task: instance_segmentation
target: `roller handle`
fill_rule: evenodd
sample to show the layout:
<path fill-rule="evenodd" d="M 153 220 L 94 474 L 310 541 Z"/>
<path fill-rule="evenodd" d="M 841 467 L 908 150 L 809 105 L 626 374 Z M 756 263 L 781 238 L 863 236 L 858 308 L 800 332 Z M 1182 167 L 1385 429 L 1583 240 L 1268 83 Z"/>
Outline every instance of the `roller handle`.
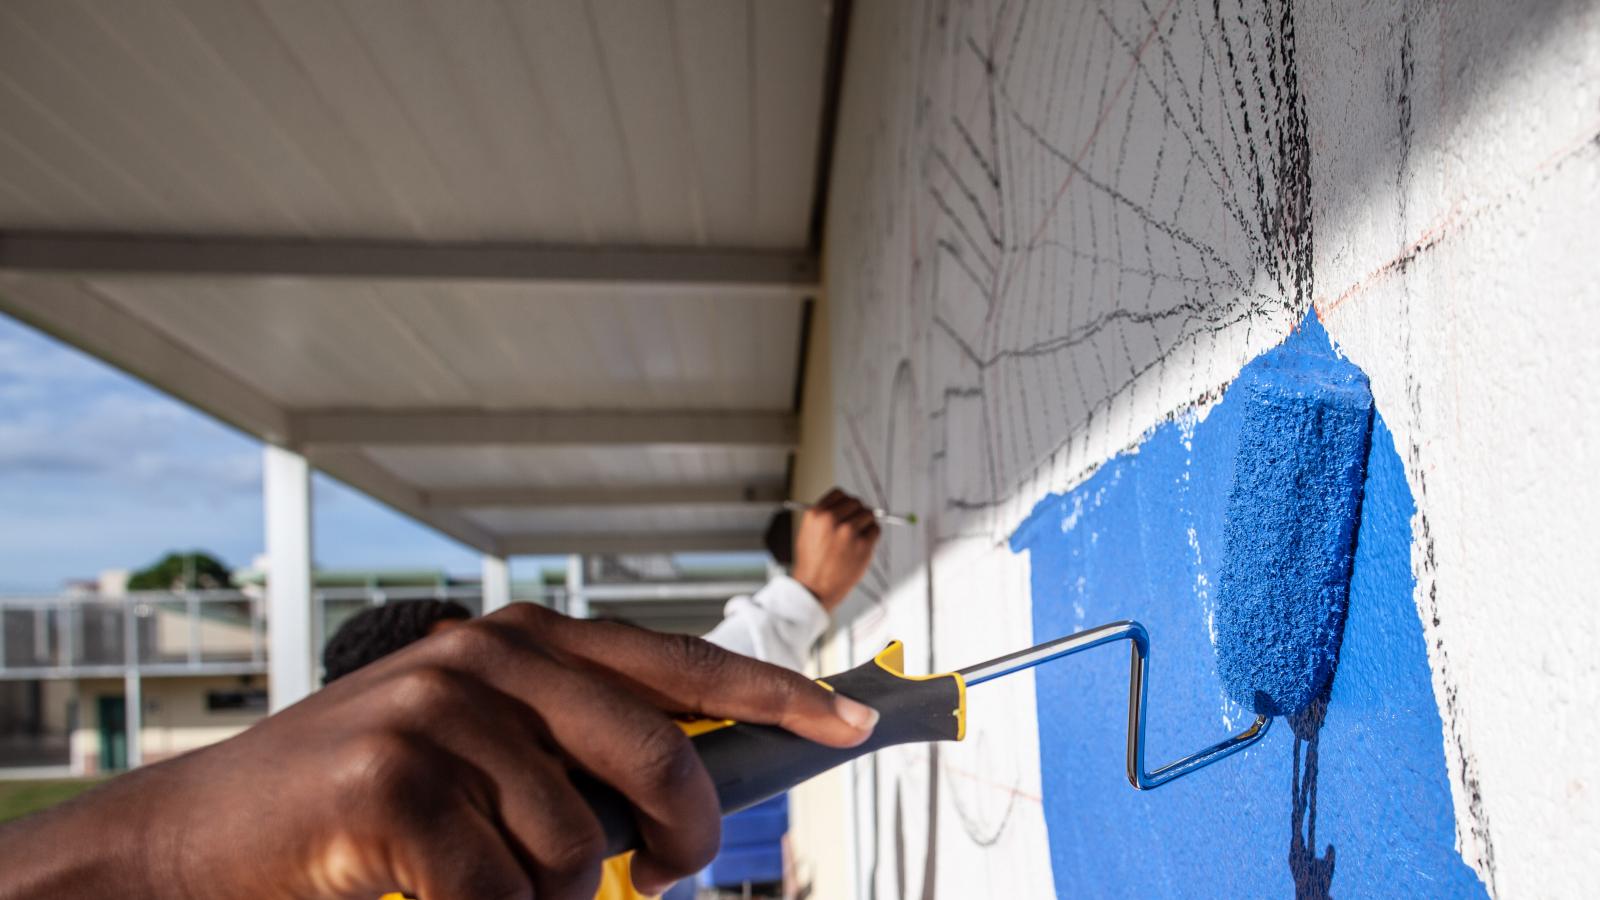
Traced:
<path fill-rule="evenodd" d="M 737 723 L 703 732 L 690 739 L 712 779 L 725 815 L 754 805 L 841 764 L 889 746 L 911 743 L 961 739 L 964 731 L 965 689 L 959 674 L 909 678 L 898 672 L 899 644 L 893 644 L 872 661 L 821 681 L 825 686 L 876 709 L 881 716 L 870 739 L 853 748 L 830 748 L 772 726 Z M 608 857 L 637 848 L 640 840 L 630 804 L 611 787 L 581 773 L 572 779 L 605 830 Z"/>

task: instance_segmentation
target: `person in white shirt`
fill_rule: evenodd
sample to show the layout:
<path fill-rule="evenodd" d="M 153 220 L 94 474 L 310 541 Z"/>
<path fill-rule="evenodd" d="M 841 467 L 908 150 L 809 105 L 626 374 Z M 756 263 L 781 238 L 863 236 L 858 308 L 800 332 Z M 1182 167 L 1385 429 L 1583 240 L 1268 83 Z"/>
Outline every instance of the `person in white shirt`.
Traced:
<path fill-rule="evenodd" d="M 723 620 L 704 639 L 728 650 L 797 671 L 803 667 L 805 655 L 826 630 L 832 614 L 867 571 L 881 528 L 871 509 L 852 496 L 836 488 L 799 516 L 794 532 L 794 562 L 791 574 L 775 578 L 753 595 L 733 597 L 726 605 Z"/>

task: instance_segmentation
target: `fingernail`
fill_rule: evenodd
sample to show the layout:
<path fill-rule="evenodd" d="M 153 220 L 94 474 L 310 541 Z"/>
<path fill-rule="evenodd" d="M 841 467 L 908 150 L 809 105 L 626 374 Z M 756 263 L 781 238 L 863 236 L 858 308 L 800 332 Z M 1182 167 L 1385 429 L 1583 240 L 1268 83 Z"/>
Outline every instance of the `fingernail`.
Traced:
<path fill-rule="evenodd" d="M 874 728 L 880 717 L 879 713 L 876 709 L 839 694 L 835 694 L 833 700 L 836 714 L 853 727 L 860 731 L 869 732 Z"/>

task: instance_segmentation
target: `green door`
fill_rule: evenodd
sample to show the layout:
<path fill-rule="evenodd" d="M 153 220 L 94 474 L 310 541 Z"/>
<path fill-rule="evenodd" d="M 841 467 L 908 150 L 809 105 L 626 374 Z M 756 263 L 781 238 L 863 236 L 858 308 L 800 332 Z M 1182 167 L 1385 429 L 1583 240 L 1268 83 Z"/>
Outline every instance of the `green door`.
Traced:
<path fill-rule="evenodd" d="M 99 767 L 102 772 L 119 771 L 127 768 L 127 739 L 125 698 L 120 695 L 99 697 L 97 706 L 99 727 L 100 749 Z"/>

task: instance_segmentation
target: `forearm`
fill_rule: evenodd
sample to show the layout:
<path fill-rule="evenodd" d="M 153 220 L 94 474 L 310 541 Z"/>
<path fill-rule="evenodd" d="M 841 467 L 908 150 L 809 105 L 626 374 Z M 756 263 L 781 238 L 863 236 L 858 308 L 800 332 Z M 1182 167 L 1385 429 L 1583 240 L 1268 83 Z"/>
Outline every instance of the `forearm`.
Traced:
<path fill-rule="evenodd" d="M 144 769 L 121 776 L 81 796 L 40 813 L 0 825 L 0 898 L 51 898 L 101 895 L 120 898 L 171 897 L 184 895 L 178 872 L 158 861 L 175 858 L 171 829 L 151 827 L 158 819 L 154 808 L 160 801 L 162 772 Z"/>

